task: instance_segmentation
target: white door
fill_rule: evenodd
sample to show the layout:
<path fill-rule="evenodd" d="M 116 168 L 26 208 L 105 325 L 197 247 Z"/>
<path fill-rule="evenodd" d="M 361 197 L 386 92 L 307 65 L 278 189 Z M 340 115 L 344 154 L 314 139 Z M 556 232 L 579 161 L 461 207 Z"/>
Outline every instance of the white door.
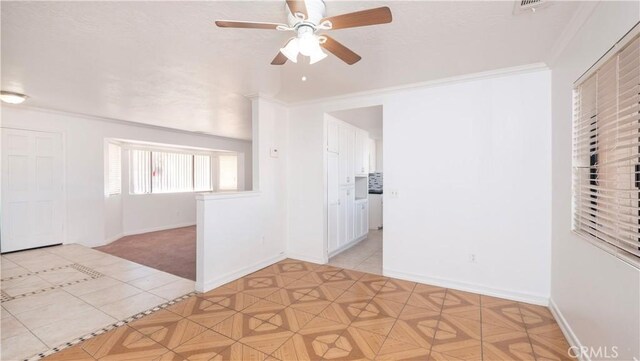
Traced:
<path fill-rule="evenodd" d="M 9 129 L 2 129 L 2 211 L 0 252 L 8 252 L 62 243 L 63 238 L 64 204 L 62 169 L 62 148 L 61 135 L 56 133 Z"/>
<path fill-rule="evenodd" d="M 338 248 L 339 239 L 339 218 L 340 214 L 339 209 L 340 202 L 339 195 L 339 157 L 337 153 L 328 153 L 327 166 L 327 191 L 328 197 L 327 201 L 328 205 L 328 252 L 330 253 Z"/>

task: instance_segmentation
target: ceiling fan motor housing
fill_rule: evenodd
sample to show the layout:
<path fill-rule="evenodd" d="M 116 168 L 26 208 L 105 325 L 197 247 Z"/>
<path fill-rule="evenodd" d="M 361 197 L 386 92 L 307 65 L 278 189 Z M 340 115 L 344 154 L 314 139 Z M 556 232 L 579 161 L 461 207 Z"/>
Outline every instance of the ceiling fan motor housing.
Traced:
<path fill-rule="evenodd" d="M 316 26 L 320 23 L 321 19 L 323 19 L 326 15 L 326 9 L 324 0 L 304 0 L 308 16 L 304 21 L 306 23 L 311 23 Z M 302 22 L 302 20 L 291 13 L 290 9 L 285 5 L 289 25 L 293 28 L 298 24 Z"/>

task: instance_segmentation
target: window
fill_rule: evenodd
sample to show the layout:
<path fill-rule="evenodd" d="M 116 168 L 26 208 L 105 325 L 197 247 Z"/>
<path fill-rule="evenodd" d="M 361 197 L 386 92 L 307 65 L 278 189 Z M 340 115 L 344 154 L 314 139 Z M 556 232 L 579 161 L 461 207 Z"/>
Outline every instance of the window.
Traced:
<path fill-rule="evenodd" d="M 579 79 L 574 88 L 573 155 L 573 228 L 575 232 L 608 250 L 632 264 L 640 265 L 640 39 L 637 29 L 620 42 L 588 72 Z"/>
<path fill-rule="evenodd" d="M 121 194 L 121 148 L 118 144 L 108 143 L 108 165 L 107 163 L 108 170 L 107 175 L 108 173 L 107 195 L 117 195 Z"/>
<path fill-rule="evenodd" d="M 238 160 L 236 155 L 219 155 L 219 190 L 237 190 L 238 188 L 237 176 L 238 172 L 237 163 Z"/>
<path fill-rule="evenodd" d="M 211 179 L 211 156 L 166 150 L 149 150 L 131 149 L 130 156 L 131 172 L 130 176 L 131 194 L 168 193 L 202 191 L 209 191 L 213 190 Z"/>

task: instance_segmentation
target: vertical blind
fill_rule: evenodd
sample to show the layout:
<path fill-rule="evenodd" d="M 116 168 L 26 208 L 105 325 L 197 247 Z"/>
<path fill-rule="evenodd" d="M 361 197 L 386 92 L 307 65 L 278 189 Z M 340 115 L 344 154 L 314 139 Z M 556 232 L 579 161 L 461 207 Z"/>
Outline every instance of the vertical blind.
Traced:
<path fill-rule="evenodd" d="M 108 195 L 116 195 L 121 194 L 121 148 L 118 144 L 108 143 Z"/>
<path fill-rule="evenodd" d="M 132 149 L 130 153 L 130 162 L 131 166 L 130 175 L 131 193 L 136 194 L 183 192 L 200 191 L 209 191 L 213 190 L 211 176 L 211 156 L 207 155 L 178 152 Z"/>
<path fill-rule="evenodd" d="M 574 88 L 573 154 L 573 228 L 577 233 L 614 251 L 617 256 L 636 265 L 640 265 L 640 37 L 636 34 L 632 39 L 614 49 L 614 53 L 585 77 L 580 79 Z"/>

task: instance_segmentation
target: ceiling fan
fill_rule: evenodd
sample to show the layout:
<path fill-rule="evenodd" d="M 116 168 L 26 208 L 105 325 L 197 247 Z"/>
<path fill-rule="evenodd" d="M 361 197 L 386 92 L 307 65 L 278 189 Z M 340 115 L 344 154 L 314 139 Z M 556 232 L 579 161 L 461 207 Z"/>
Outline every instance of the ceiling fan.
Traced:
<path fill-rule="evenodd" d="M 296 36 L 288 40 L 286 44 L 271 62 L 272 65 L 284 65 L 288 59 L 297 64 L 298 54 L 310 57 L 310 64 L 314 64 L 328 56 L 322 49 L 329 51 L 347 64 L 351 65 L 361 60 L 360 56 L 328 35 L 318 33 L 324 30 L 334 30 L 389 23 L 393 20 L 389 7 L 382 7 L 344 14 L 335 16 L 325 17 L 325 5 L 323 0 L 286 0 L 288 24 L 259 22 L 252 22 L 221 20 L 215 22 L 218 27 L 229 28 L 262 29 L 296 32 Z"/>

